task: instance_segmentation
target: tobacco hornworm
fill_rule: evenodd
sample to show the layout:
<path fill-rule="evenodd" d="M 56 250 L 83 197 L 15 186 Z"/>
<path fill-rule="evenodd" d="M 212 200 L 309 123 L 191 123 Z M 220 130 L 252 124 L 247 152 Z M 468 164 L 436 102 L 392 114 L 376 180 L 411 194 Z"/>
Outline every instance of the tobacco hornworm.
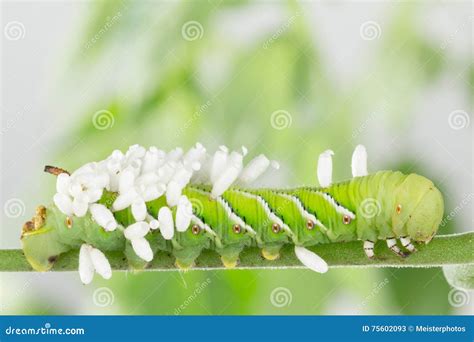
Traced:
<path fill-rule="evenodd" d="M 318 272 L 326 272 L 328 267 L 325 261 L 305 247 L 317 244 L 356 240 L 361 240 L 367 257 L 374 258 L 374 242 L 383 238 L 391 250 L 402 257 L 416 250 L 411 241 L 428 243 L 436 233 L 444 211 L 442 195 L 430 180 L 415 174 L 406 175 L 395 171 L 382 171 L 368 175 L 367 170 L 367 155 L 364 146 L 357 146 L 352 157 L 353 180 L 332 184 L 332 150 L 320 154 L 317 171 L 320 187 L 302 187 L 290 189 L 258 189 L 247 186 L 272 166 L 278 169 L 278 164 L 261 154 L 244 167 L 243 160 L 247 150 L 229 152 L 223 145 L 212 155 L 208 155 L 205 148 L 199 143 L 185 154 L 179 147 L 167 153 L 154 147 L 147 149 L 134 144 L 125 154 L 117 150 L 103 161 L 86 164 L 71 174 L 59 168 L 47 167 L 46 171 L 57 175 L 57 192 L 54 198 L 54 205 L 47 207 L 40 206 L 32 220 L 24 225 L 21 238 L 25 255 L 34 269 L 40 271 L 49 271 L 58 255 L 73 249 L 79 249 L 79 272 L 83 283 L 90 283 L 95 271 L 108 279 L 112 272 L 103 251 L 122 251 L 132 268 L 142 268 L 152 260 L 157 249 L 173 253 L 178 268 L 190 268 L 203 249 L 213 249 L 219 253 L 225 267 L 237 266 L 240 251 L 249 246 L 258 246 L 267 260 L 275 260 L 284 244 L 294 244 L 296 255 L 304 265 Z M 397 245 L 397 238 L 401 243 L 403 250 Z"/>

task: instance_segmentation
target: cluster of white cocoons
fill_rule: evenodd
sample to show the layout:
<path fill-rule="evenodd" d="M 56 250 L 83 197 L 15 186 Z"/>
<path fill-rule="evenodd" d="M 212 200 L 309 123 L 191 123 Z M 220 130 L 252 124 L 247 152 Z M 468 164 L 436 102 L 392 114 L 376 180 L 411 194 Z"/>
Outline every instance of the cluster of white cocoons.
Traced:
<path fill-rule="evenodd" d="M 180 147 L 167 152 L 154 147 L 146 148 L 139 145 L 132 145 L 125 154 L 118 150 L 113 151 L 111 155 L 102 161 L 89 163 L 79 168 L 71 174 L 61 173 L 57 178 L 57 192 L 54 196 L 54 203 L 61 212 L 69 216 L 83 217 L 89 212 L 96 223 L 108 231 L 123 229 L 124 237 L 129 240 L 137 256 L 148 262 L 154 258 L 151 248 L 145 237 L 151 230 L 159 229 L 164 239 L 171 240 L 176 232 L 184 232 L 188 228 L 193 216 L 192 203 L 181 191 L 190 183 L 212 184 L 211 196 L 216 199 L 234 184 L 247 185 L 253 182 L 270 167 L 279 168 L 278 163 L 270 160 L 262 154 L 256 157 L 244 167 L 244 159 L 248 150 L 243 146 L 240 151 L 231 151 L 223 145 L 213 154 L 208 154 L 203 145 L 198 143 L 185 153 Z M 80 251 L 80 263 L 79 267 L 81 279 L 85 284 L 93 280 L 94 270 L 105 278 L 109 277 L 110 266 L 103 253 L 91 246 L 84 244 Z M 125 228 L 119 227 L 112 212 L 122 210 L 131 207 L 131 212 L 136 222 Z M 162 196 L 166 196 L 167 206 L 161 208 L 156 218 L 147 213 L 146 202 L 152 201 Z M 112 210 L 97 202 L 101 199 L 104 190 L 114 192 L 118 195 L 112 206 Z M 175 218 L 171 209 L 176 206 Z"/>

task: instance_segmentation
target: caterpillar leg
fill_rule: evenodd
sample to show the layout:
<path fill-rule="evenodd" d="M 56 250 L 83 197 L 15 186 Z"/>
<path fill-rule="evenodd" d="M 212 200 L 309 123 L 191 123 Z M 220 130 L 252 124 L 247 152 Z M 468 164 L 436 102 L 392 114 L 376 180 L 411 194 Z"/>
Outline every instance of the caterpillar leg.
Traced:
<path fill-rule="evenodd" d="M 402 237 L 401 236 L 400 241 L 403 247 L 407 249 L 409 252 L 413 253 L 417 251 L 415 247 L 412 243 L 410 238 L 408 237 Z"/>
<path fill-rule="evenodd" d="M 279 253 L 281 247 L 279 246 L 277 247 L 266 247 L 262 248 L 262 252 L 261 250 L 262 255 L 266 260 L 273 261 L 279 258 L 280 254 Z"/>
<path fill-rule="evenodd" d="M 238 257 L 221 256 L 221 260 L 224 266 L 229 269 L 235 268 L 238 264 Z"/>
<path fill-rule="evenodd" d="M 239 256 L 244 247 L 244 245 L 236 244 L 219 249 L 217 249 L 217 251 L 221 256 L 221 260 L 224 266 L 229 269 L 234 268 L 238 265 L 239 260 Z"/>
<path fill-rule="evenodd" d="M 367 240 L 365 240 L 363 245 L 364 251 L 366 255 L 369 259 L 373 259 L 375 255 L 374 254 L 374 247 L 375 243 L 373 241 Z"/>
<path fill-rule="evenodd" d="M 183 271 L 186 271 L 190 269 L 194 266 L 194 262 L 189 263 L 188 261 L 184 261 L 179 259 L 176 259 L 175 262 L 175 266 L 179 269 Z"/>
<path fill-rule="evenodd" d="M 401 249 L 397 246 L 397 242 L 395 238 L 389 238 L 385 240 L 389 249 L 396 254 L 401 257 L 404 258 L 408 256 L 405 252 L 401 251 Z"/>
<path fill-rule="evenodd" d="M 202 248 L 200 247 L 196 247 L 190 246 L 186 248 L 181 247 L 177 247 L 177 243 L 173 242 L 174 247 L 173 254 L 175 257 L 175 266 L 181 270 L 185 271 L 191 269 L 195 265 L 195 261 L 197 257 L 201 254 Z"/>

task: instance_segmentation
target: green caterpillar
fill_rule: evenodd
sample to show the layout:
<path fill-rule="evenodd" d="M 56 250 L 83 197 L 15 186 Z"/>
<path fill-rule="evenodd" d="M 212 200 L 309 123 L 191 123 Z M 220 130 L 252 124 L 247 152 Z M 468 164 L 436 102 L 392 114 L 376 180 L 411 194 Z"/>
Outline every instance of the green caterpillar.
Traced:
<path fill-rule="evenodd" d="M 59 255 L 72 249 L 81 249 L 80 260 L 81 279 L 86 283 L 91 282 L 94 269 L 107 279 L 112 273 L 102 251 L 122 251 L 133 269 L 143 269 L 158 249 L 175 255 L 177 267 L 190 268 L 203 249 L 213 249 L 220 254 L 225 267 L 236 267 L 241 252 L 245 247 L 256 246 L 262 249 L 262 256 L 269 260 L 278 258 L 280 249 L 286 244 L 293 244 L 297 256 L 305 266 L 319 272 L 326 272 L 327 263 L 305 247 L 325 243 L 360 240 L 368 258 L 374 258 L 374 242 L 383 238 L 391 250 L 402 257 L 416 250 L 411 241 L 428 243 L 436 233 L 444 211 L 442 195 L 430 180 L 415 174 L 405 175 L 400 172 L 384 171 L 366 175 L 366 153 L 362 146 L 357 146 L 352 163 L 354 179 L 332 185 L 332 151 L 321 154 L 318 165 L 318 176 L 321 187 L 303 187 L 291 189 L 256 189 L 243 186 L 248 180 L 252 181 L 266 170 L 272 162 L 260 155 L 244 168 L 241 162 L 245 153 L 231 152 L 222 148 L 212 156 L 207 155 L 204 148 L 199 144 L 185 155 L 179 150 L 165 154 L 158 150 L 137 153 L 138 147 L 132 147 L 126 155 L 112 156 L 102 162 L 93 164 L 92 170 L 103 164 L 110 165 L 113 158 L 120 159 L 125 168 L 111 173 L 122 177 L 117 184 L 110 178 L 91 192 L 91 178 L 97 185 L 97 170 L 83 179 L 81 191 L 89 191 L 85 213 L 78 198 L 74 197 L 71 208 L 55 197 L 56 205 L 38 208 L 35 217 L 24 225 L 21 238 L 25 256 L 36 271 L 48 271 Z M 142 160 L 138 168 L 142 171 L 131 188 L 129 178 L 124 175 L 131 161 Z M 47 169 L 51 173 L 58 174 L 58 190 L 60 186 L 59 178 L 71 178 L 61 169 Z M 147 166 L 149 152 L 162 157 L 158 163 Z M 164 186 L 148 174 L 149 169 L 168 182 Z M 148 201 L 144 194 L 151 189 L 156 190 Z M 170 173 L 158 172 L 171 163 Z M 69 184 L 69 193 L 74 193 L 74 186 Z M 154 179 L 141 182 L 143 176 Z M 206 182 L 203 174 L 211 175 Z M 401 243 L 403 250 L 397 245 L 397 238 Z M 133 199 L 126 200 L 131 192 Z"/>

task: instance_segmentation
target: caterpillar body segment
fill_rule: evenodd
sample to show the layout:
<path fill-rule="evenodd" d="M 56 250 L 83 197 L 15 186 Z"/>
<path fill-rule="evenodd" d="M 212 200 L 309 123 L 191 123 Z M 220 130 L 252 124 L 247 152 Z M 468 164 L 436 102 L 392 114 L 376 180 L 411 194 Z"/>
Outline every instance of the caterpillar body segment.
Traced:
<path fill-rule="evenodd" d="M 239 189 L 230 189 L 222 195 L 228 202 L 239 216 L 255 231 L 255 244 L 262 249 L 262 256 L 268 260 L 274 260 L 278 258 L 281 247 L 285 244 L 291 242 L 290 230 L 282 220 L 270 207 L 263 197 L 256 193 Z M 281 229 L 286 229 L 283 233 Z"/>
<path fill-rule="evenodd" d="M 46 209 L 44 206 L 41 214 L 38 211 L 35 217 L 37 221 L 38 214 L 45 217 L 40 226 L 36 226 L 33 230 L 24 229 L 28 224 L 24 226 L 21 238 L 25 256 L 35 270 L 42 271 L 46 271 L 50 269 L 59 255 L 72 249 L 79 249 L 84 243 L 93 245 L 103 251 L 112 251 L 119 250 L 123 251 L 125 247 L 125 239 L 121 231 L 122 227 L 112 232 L 107 232 L 94 221 L 89 213 L 83 217 L 72 217 L 65 215 L 53 205 Z"/>
<path fill-rule="evenodd" d="M 168 154 L 134 147 L 125 155 L 115 152 L 106 160 L 86 167 L 87 176 L 61 173 L 61 182 L 70 184 L 75 191 L 64 191 L 63 186 L 53 205 L 39 210 L 33 220 L 25 224 L 22 234 L 22 242 L 25 255 L 35 270 L 48 271 L 59 255 L 72 249 L 80 249 L 80 276 L 84 283 L 90 282 L 95 271 L 105 277 L 110 276 L 102 252 L 109 251 L 123 252 L 132 269 L 144 269 L 158 250 L 170 253 L 176 258 L 176 266 L 182 269 L 191 269 L 203 249 L 211 249 L 220 254 L 223 264 L 229 268 L 237 266 L 242 250 L 252 245 L 261 248 L 263 257 L 268 260 L 277 260 L 281 248 L 287 244 L 295 245 L 295 254 L 305 266 L 318 272 L 327 272 L 327 263 L 305 247 L 326 243 L 359 240 L 363 241 L 363 249 L 368 258 L 375 258 L 374 243 L 378 240 L 386 240 L 388 248 L 402 257 L 417 250 L 411 241 L 428 243 L 437 231 L 443 212 L 443 200 L 441 194 L 428 179 L 414 174 L 406 175 L 396 171 L 382 171 L 366 175 L 366 161 L 365 148 L 358 146 L 352 159 L 353 179 L 338 183 L 331 183 L 332 152 L 327 150 L 320 159 L 322 163 L 318 168 L 318 176 L 325 187 L 303 187 L 288 189 L 256 189 L 243 184 L 264 172 L 272 163 L 260 155 L 253 163 L 255 169 L 241 165 L 243 156 L 222 148 L 207 160 L 201 144 L 189 152 L 177 155 L 177 151 Z M 69 202 L 90 200 L 85 194 L 101 190 L 100 200 L 89 202 L 86 213 L 75 212 Z M 107 182 L 103 172 L 111 163 L 119 177 L 113 182 Z M 98 172 L 102 188 L 96 189 L 93 176 Z M 194 183 L 191 179 L 207 180 L 213 178 L 209 183 Z M 117 206 L 119 201 L 130 201 L 129 207 Z M 246 171 L 240 179 L 234 170 Z M 126 180 L 120 179 L 120 172 L 127 173 Z M 222 186 L 235 181 L 239 186 Z M 145 202 L 146 213 L 138 209 Z M 211 170 L 212 177 L 205 175 L 206 170 Z M 225 173 L 226 167 L 234 169 Z M 193 172 L 185 165 L 191 165 Z M 401 247 L 396 243 L 399 238 Z"/>
<path fill-rule="evenodd" d="M 212 193 L 203 190 L 190 187 L 184 191 L 195 203 L 199 203 L 201 207 L 199 211 L 194 213 L 202 222 L 208 225 L 215 235 L 211 236 L 213 244 L 213 248 L 219 253 L 224 264 L 228 267 L 235 267 L 238 261 L 238 257 L 243 248 L 251 245 L 252 241 L 251 235 L 245 229 L 241 223 L 242 219 L 232 211 L 233 210 L 221 196 L 217 199 L 212 198 Z"/>

